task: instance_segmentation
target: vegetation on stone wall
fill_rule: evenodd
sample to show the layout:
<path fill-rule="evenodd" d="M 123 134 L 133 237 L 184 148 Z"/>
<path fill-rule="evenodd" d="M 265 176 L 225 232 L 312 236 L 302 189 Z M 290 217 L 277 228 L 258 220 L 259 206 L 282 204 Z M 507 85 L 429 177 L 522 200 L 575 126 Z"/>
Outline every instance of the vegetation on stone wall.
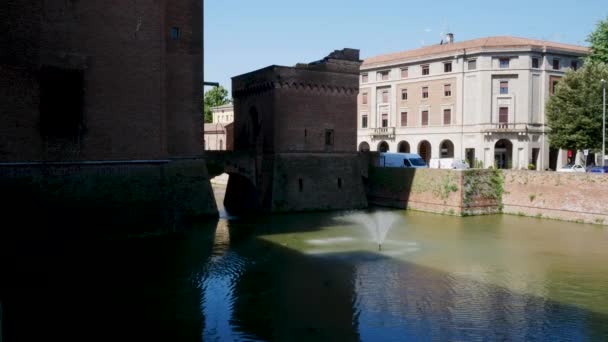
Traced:
<path fill-rule="evenodd" d="M 478 199 L 495 201 L 497 204 L 500 211 L 502 211 L 502 198 L 504 191 L 504 176 L 501 170 L 496 169 L 480 170 L 473 169 L 464 171 L 463 188 L 463 203 L 465 207 L 469 207 Z"/>

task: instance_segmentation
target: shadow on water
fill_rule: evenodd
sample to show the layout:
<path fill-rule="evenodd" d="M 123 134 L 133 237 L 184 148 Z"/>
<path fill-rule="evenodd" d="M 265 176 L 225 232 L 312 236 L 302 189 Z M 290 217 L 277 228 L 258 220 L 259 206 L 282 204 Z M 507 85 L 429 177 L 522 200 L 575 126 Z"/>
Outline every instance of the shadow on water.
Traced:
<path fill-rule="evenodd" d="M 191 276 L 211 254 L 214 241 L 214 231 L 217 221 L 193 224 L 191 229 L 168 235 L 143 238 L 115 240 L 50 238 L 33 236 L 29 239 L 4 240 L 0 245 L 0 301 L 3 305 L 3 342 L 47 340 L 109 341 L 114 340 L 200 340 L 203 319 L 200 309 L 200 296 Z"/>
<path fill-rule="evenodd" d="M 3 305 L 3 342 L 30 340 L 153 340 L 176 341 L 193 340 L 334 341 L 418 341 L 441 340 L 484 341 L 606 340 L 608 336 L 608 319 L 606 315 L 538 296 L 530 295 L 371 251 L 349 251 L 308 254 L 261 237 L 316 232 L 333 225 L 345 225 L 338 215 L 323 212 L 215 221 L 195 225 L 192 229 L 162 237 L 105 241 L 26 239 L 13 243 L 1 242 L 0 258 L 0 300 Z"/>

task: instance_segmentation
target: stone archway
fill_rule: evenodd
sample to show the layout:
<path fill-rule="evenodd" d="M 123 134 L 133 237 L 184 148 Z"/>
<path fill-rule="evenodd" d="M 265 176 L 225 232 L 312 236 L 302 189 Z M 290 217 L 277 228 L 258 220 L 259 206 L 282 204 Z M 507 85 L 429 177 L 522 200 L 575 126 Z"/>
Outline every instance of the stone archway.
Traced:
<path fill-rule="evenodd" d="M 358 149 L 359 152 L 369 152 L 370 150 L 370 145 L 366 142 L 364 141 L 360 143 Z"/>
<path fill-rule="evenodd" d="M 431 145 L 428 141 L 424 140 L 419 143 L 418 148 L 418 153 L 421 157 L 427 164 L 428 165 L 432 156 L 431 153 Z"/>
<path fill-rule="evenodd" d="M 445 140 L 441 142 L 440 147 L 440 158 L 453 158 L 454 156 L 454 144 L 449 140 Z"/>
<path fill-rule="evenodd" d="M 501 139 L 496 142 L 494 150 L 494 166 L 499 169 L 512 169 L 512 163 L 513 145 L 511 141 L 507 139 Z"/>
<path fill-rule="evenodd" d="M 387 142 L 386 141 L 382 141 L 378 144 L 377 149 L 380 152 L 388 152 L 389 150 L 389 146 Z"/>
<path fill-rule="evenodd" d="M 408 142 L 406 141 L 400 141 L 397 148 L 398 152 L 403 153 L 410 153 L 410 146 Z"/>

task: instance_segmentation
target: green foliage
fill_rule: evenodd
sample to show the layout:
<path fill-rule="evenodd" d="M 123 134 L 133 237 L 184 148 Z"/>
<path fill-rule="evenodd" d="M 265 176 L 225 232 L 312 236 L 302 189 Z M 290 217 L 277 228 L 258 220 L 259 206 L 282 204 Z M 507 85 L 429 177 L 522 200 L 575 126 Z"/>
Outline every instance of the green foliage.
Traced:
<path fill-rule="evenodd" d="M 218 87 L 214 87 L 206 92 L 204 93 L 203 108 L 204 122 L 208 123 L 212 122 L 212 115 L 211 108 L 213 107 L 220 106 L 232 102 L 228 95 L 228 91 L 224 87 L 220 86 Z"/>
<path fill-rule="evenodd" d="M 445 203 L 451 192 L 457 192 L 458 190 L 457 180 L 456 176 L 450 173 L 442 177 L 440 186 L 436 190 L 435 188 L 434 194 L 444 200 Z"/>
<path fill-rule="evenodd" d="M 484 168 L 484 164 L 483 161 L 479 160 L 477 158 L 475 159 L 474 168 L 478 168 L 482 169 Z"/>
<path fill-rule="evenodd" d="M 530 202 L 533 202 L 536 197 L 536 195 L 534 194 L 530 194 L 529 196 Z"/>
<path fill-rule="evenodd" d="M 601 79 L 608 79 L 608 65 L 601 63 L 587 63 L 577 71 L 568 71 L 563 79 L 557 84 L 554 95 L 550 97 L 546 107 L 546 113 L 550 130 L 548 135 L 552 146 L 561 148 L 578 150 L 587 149 L 597 150 L 601 149 L 602 133 L 602 86 Z"/>
<path fill-rule="evenodd" d="M 500 212 L 503 207 L 502 200 L 504 189 L 504 176 L 501 170 L 489 168 L 490 169 L 472 170 L 465 171 L 463 183 L 463 203 L 466 207 L 470 207 L 474 203 L 475 199 L 490 200 L 494 201 L 497 205 Z"/>
<path fill-rule="evenodd" d="M 608 63 L 608 17 L 604 20 L 599 21 L 597 25 L 595 30 L 588 36 L 587 40 L 591 45 L 591 54 L 587 58 L 587 62 L 595 62 Z"/>
<path fill-rule="evenodd" d="M 528 170 L 535 170 L 536 168 L 535 164 L 531 163 L 528 165 Z"/>

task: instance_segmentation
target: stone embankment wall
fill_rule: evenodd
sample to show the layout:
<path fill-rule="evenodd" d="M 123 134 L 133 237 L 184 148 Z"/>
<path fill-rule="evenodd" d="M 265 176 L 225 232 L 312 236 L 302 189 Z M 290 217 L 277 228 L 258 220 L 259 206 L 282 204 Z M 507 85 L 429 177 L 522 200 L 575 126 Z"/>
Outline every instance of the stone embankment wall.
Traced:
<path fill-rule="evenodd" d="M 68 231 L 78 234 L 101 236 L 110 236 L 134 233 L 155 233 L 177 229 L 181 223 L 198 216 L 214 216 L 218 214 L 204 159 L 182 159 L 175 160 L 108 162 L 42 163 L 24 163 L 0 164 L 0 185 L 5 202 L 0 211 L 4 222 L 1 234 L 11 234 L 17 231 L 26 231 L 35 226 L 46 232 L 51 228 L 59 233 Z"/>
<path fill-rule="evenodd" d="M 604 174 L 578 173 L 544 172 L 508 170 L 504 171 L 505 179 L 505 191 L 503 197 L 504 213 L 549 218 L 572 221 L 600 224 L 608 224 L 608 176 Z"/>
<path fill-rule="evenodd" d="M 388 168 L 371 167 L 367 181 L 367 191 L 369 203 L 378 205 L 456 215 L 474 215 L 496 213 L 501 211 L 502 181 L 502 175 L 500 171 L 490 170 L 455 170 Z"/>

